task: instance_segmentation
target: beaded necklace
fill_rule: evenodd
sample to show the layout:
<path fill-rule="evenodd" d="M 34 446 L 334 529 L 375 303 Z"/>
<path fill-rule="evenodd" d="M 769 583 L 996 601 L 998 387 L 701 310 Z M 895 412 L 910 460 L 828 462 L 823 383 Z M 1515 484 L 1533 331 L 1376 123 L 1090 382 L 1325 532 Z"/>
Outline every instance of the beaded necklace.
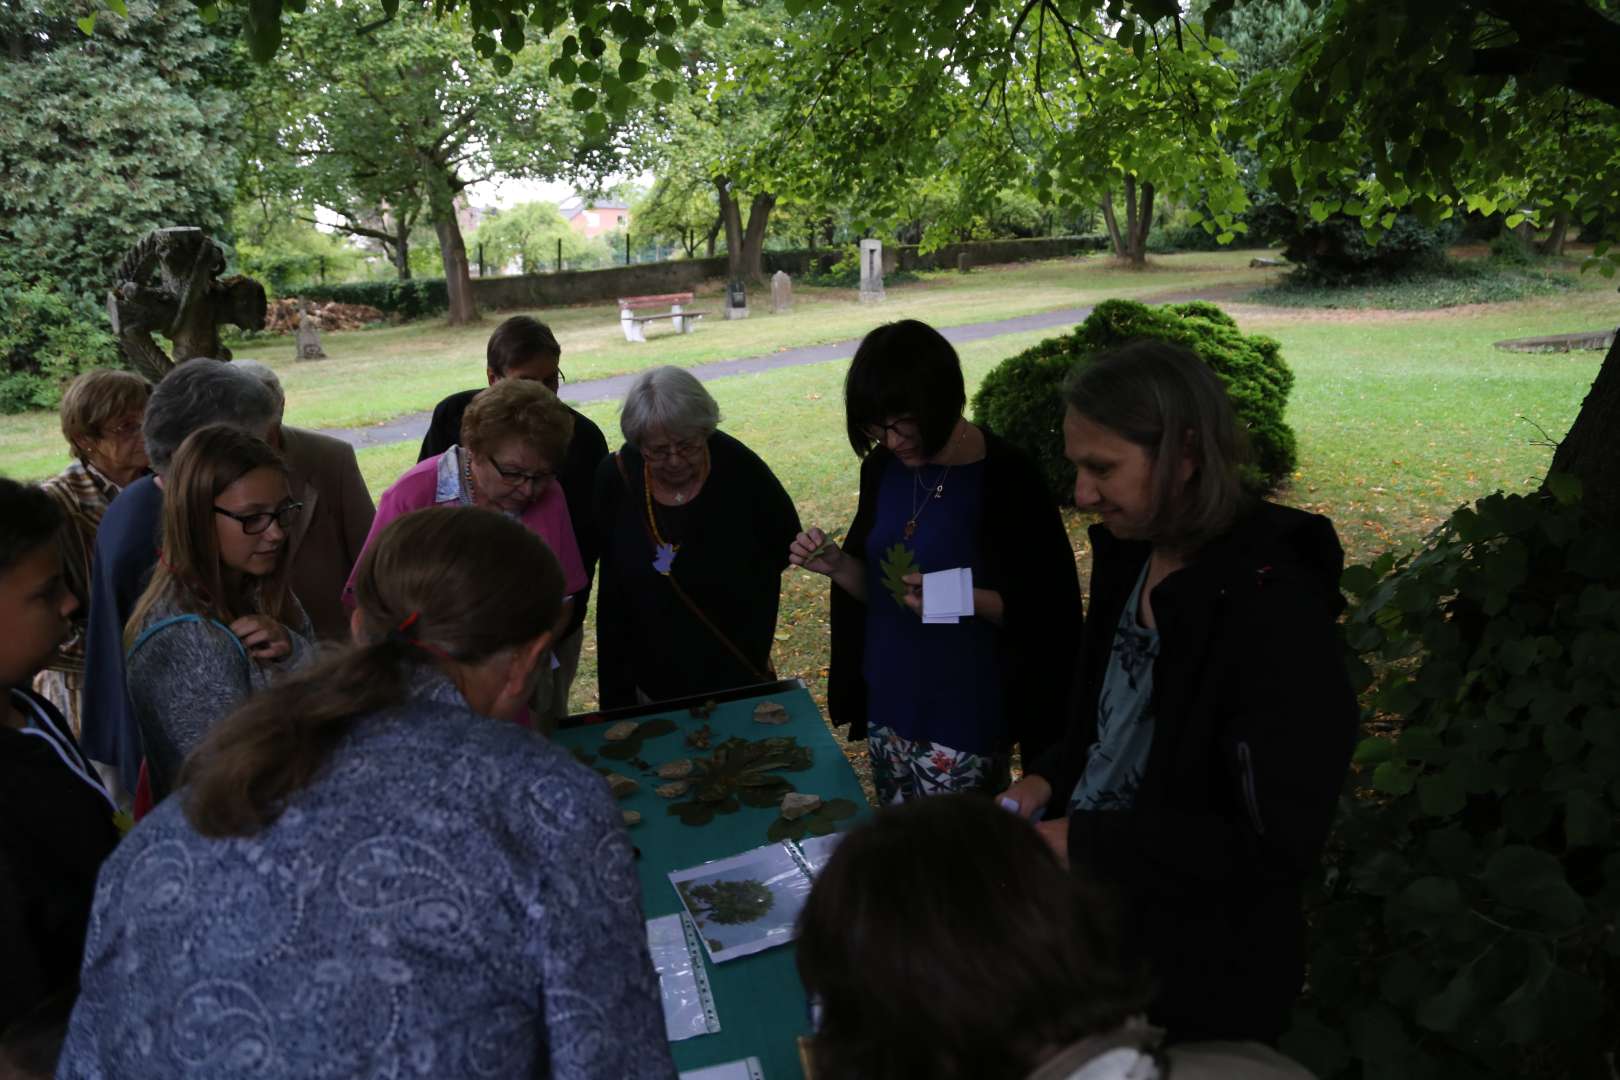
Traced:
<path fill-rule="evenodd" d="M 682 545 L 666 540 L 659 529 L 655 512 L 652 492 L 653 480 L 650 464 L 643 458 L 644 500 L 648 529 L 654 543 L 655 552 L 653 566 L 656 572 L 666 575 L 671 573 L 674 560 Z M 699 485 L 706 478 L 710 465 L 709 451 L 705 443 L 702 464 L 699 471 Z M 684 504 L 686 498 L 677 492 L 677 502 Z"/>

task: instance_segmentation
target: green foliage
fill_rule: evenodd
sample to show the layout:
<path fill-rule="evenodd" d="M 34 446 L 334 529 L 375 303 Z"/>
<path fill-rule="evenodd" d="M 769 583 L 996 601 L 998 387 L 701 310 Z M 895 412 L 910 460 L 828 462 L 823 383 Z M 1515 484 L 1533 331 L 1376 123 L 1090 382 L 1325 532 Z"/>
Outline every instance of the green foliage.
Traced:
<path fill-rule="evenodd" d="M 695 759 L 691 784 L 692 798 L 686 802 L 670 804 L 667 813 L 679 817 L 683 824 L 698 826 L 709 823 L 715 815 L 735 813 L 744 805 L 756 808 L 769 808 L 779 804 L 783 795 L 794 790 L 792 783 L 779 773 L 803 771 L 812 766 L 811 748 L 800 746 L 793 737 L 773 737 L 755 741 L 733 736 L 717 746 L 711 757 Z"/>
<path fill-rule="evenodd" d="M 1449 224 L 1429 228 L 1409 214 L 1395 215 L 1386 228 L 1370 243 L 1361 222 L 1341 213 L 1304 222 L 1285 247 L 1284 256 L 1298 265 L 1293 275 L 1299 283 L 1335 286 L 1393 279 L 1413 272 L 1433 271 L 1445 265 L 1445 248 L 1456 232 Z"/>
<path fill-rule="evenodd" d="M 904 608 L 905 597 L 910 594 L 911 586 L 903 580 L 906 576 L 922 572 L 916 561 L 913 552 L 902 542 L 897 542 L 886 550 L 880 564 L 885 588 L 889 591 L 896 604 Z"/>
<path fill-rule="evenodd" d="M 843 246 L 837 258 L 829 264 L 819 263 L 813 264 L 801 277 L 803 283 L 814 286 L 831 288 L 853 288 L 860 284 L 862 270 L 858 243 L 850 243 Z M 916 273 L 904 270 L 897 270 L 883 274 L 885 285 L 901 284 L 921 280 Z"/>
<path fill-rule="evenodd" d="M 1578 481 L 1554 474 L 1544 495 L 1492 496 L 1457 511 L 1417 554 L 1347 569 L 1342 584 L 1359 599 L 1345 626 L 1354 668 L 1369 685 L 1366 713 L 1389 731 L 1363 740 L 1335 839 L 1335 866 L 1315 903 L 1310 992 L 1283 1047 L 1324 1077 L 1465 1077 L 1594 1076 L 1617 1023 L 1620 945 L 1613 918 L 1620 905 L 1620 857 L 1613 853 L 1620 808 L 1620 535 L 1583 517 Z"/>
<path fill-rule="evenodd" d="M 838 823 L 854 816 L 858 808 L 853 801 L 845 799 L 826 800 L 815 810 L 792 821 L 780 816 L 767 828 L 767 839 L 771 841 L 800 840 L 810 836 L 825 836 L 837 831 Z"/>
<path fill-rule="evenodd" d="M 755 921 L 765 916 L 774 906 L 775 898 L 768 886 L 756 880 L 749 879 L 739 881 L 727 880 L 697 885 L 682 882 L 681 892 L 699 918 L 723 925 L 737 925 Z"/>
<path fill-rule="evenodd" d="M 474 259 L 481 245 L 484 261 L 491 274 L 499 273 L 512 262 L 517 262 L 519 273 L 530 274 L 544 272 L 552 267 L 557 253 L 557 240 L 562 240 L 563 258 L 568 266 L 578 266 L 595 253 L 593 246 L 564 219 L 555 204 L 547 202 L 529 202 L 491 213 L 465 241 Z"/>
<path fill-rule="evenodd" d="M 365 254 L 332 233 L 320 230 L 312 223 L 299 218 L 311 216 L 308 210 L 284 205 L 260 213 L 258 207 L 238 207 L 232 219 L 237 235 L 234 251 L 236 272 L 248 275 L 263 284 L 272 297 L 286 295 L 290 287 L 303 283 L 341 282 L 360 275 L 367 264 Z"/>
<path fill-rule="evenodd" d="M 308 284 L 296 287 L 292 293 L 305 299 L 368 305 L 400 318 L 409 320 L 442 313 L 448 306 L 448 294 L 444 279 L 413 278 L 405 280 L 365 281 L 320 285 Z"/>
<path fill-rule="evenodd" d="M 1192 349 L 1221 377 L 1248 440 L 1251 462 L 1244 470 L 1244 486 L 1258 494 L 1272 489 L 1292 472 L 1296 459 L 1295 436 L 1283 417 L 1294 379 L 1274 339 L 1240 333 L 1232 319 L 1214 305 L 1204 302 L 1150 307 L 1134 301 L 1111 300 L 1099 305 L 1071 334 L 1051 339 L 1003 362 L 985 377 L 973 399 L 974 422 L 986 425 L 1028 453 L 1040 467 L 1057 502 L 1072 499 L 1076 471 L 1063 454 L 1061 385 L 1071 370 L 1109 349 L 1142 338 L 1165 340 Z"/>
<path fill-rule="evenodd" d="M 32 283 L 0 267 L 0 415 L 57 406 L 65 384 L 78 374 L 96 367 L 115 365 L 119 357 L 116 342 L 104 328 L 104 315 L 75 302 L 70 295 L 41 283 Z"/>
<path fill-rule="evenodd" d="M 230 91 L 241 78 L 228 31 L 199 24 L 193 5 L 182 0 L 130 0 L 127 15 L 102 12 L 89 38 L 73 22 L 86 9 L 67 0 L 0 6 L 0 48 L 8 57 L 0 67 L 0 100 L 6 104 L 0 136 L 0 265 L 49 289 L 102 305 L 116 263 L 153 228 L 190 224 L 216 233 L 224 224 L 233 199 L 237 118 Z"/>
<path fill-rule="evenodd" d="M 1492 258 L 1488 260 L 1456 261 L 1448 260 L 1431 270 L 1403 275 L 1390 280 L 1339 286 L 1315 284 L 1288 276 L 1274 284 L 1249 293 L 1244 299 L 1273 306 L 1316 308 L 1362 308 L 1412 310 L 1428 310 L 1469 304 L 1504 303 L 1535 296 L 1552 295 L 1570 289 L 1574 284 L 1569 276 Z"/>

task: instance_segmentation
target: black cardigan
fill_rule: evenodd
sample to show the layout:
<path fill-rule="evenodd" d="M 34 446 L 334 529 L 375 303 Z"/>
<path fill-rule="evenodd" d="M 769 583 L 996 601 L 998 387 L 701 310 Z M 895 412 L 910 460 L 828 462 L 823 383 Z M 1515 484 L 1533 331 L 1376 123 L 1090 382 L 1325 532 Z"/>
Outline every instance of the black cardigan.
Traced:
<path fill-rule="evenodd" d="M 601 574 L 596 627 L 601 708 L 636 705 L 636 689 L 659 701 L 725 690 L 762 681 L 769 669 L 779 606 L 781 575 L 800 524 L 793 502 L 764 461 L 738 440 L 717 431 L 709 438 L 710 474 L 697 496 L 684 508 L 659 507 L 659 516 L 681 547 L 670 573 L 687 595 L 748 660 L 739 660 L 681 600 L 667 579 L 653 569 L 654 549 L 645 527 L 646 499 L 642 458 L 633 446 L 620 450 L 624 470 L 612 455 L 602 461 L 597 472 L 595 523 L 601 542 Z"/>
<path fill-rule="evenodd" d="M 1337 587 L 1344 554 L 1327 518 L 1259 502 L 1226 534 L 1153 589 L 1152 598 L 1161 647 L 1154 669 L 1155 731 L 1141 786 L 1130 811 L 1080 811 L 1069 816 L 1069 858 L 1076 871 L 1119 889 L 1136 953 L 1150 960 L 1159 990 L 1151 1017 L 1178 1039 L 1241 1038 L 1275 1041 L 1283 1029 L 1303 978 L 1302 881 L 1316 871 L 1353 748 L 1359 715 L 1335 618 L 1345 605 Z M 1065 743 L 1027 767 L 1054 785 L 1048 817 L 1061 816 L 1097 735 L 1097 702 L 1118 621 L 1150 551 L 1147 543 L 1118 541 L 1103 526 L 1094 526 L 1089 621 L 1076 686 L 1074 724 Z"/>
<path fill-rule="evenodd" d="M 1003 623 L 996 632 L 996 660 L 1011 737 L 1022 742 L 1026 759 L 1058 739 L 1064 731 L 1071 670 L 1082 630 L 1081 596 L 1073 551 L 1060 514 L 1036 466 L 1023 452 L 987 429 L 982 514 L 978 536 L 983 572 L 975 574 L 974 586 L 1000 592 L 1004 607 Z M 863 673 L 866 605 L 834 584 L 831 605 L 832 642 L 828 696 L 829 712 L 835 725 L 849 724 L 851 742 L 867 736 L 867 687 Z M 863 561 L 883 471 L 893 455 L 879 447 L 870 452 L 861 464 L 859 504 L 842 547 Z"/>

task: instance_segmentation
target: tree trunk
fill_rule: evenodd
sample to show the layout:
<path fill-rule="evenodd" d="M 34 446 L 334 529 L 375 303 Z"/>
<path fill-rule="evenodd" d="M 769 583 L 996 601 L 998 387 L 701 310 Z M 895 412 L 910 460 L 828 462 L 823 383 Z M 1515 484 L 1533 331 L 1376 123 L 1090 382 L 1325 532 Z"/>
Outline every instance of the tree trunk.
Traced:
<path fill-rule="evenodd" d="M 1549 472 L 1570 474 L 1581 481 L 1584 506 L 1596 525 L 1620 528 L 1620 448 L 1616 444 L 1620 439 L 1620 336 L 1616 337 L 1570 430 L 1555 451 Z"/>
<path fill-rule="evenodd" d="M 738 206 L 728 178 L 718 177 L 714 182 L 716 186 L 720 216 L 725 231 L 728 260 L 728 280 L 739 280 L 743 275 L 742 259 L 743 255 L 743 229 Z"/>
<path fill-rule="evenodd" d="M 1106 190 L 1101 203 L 1101 209 L 1113 249 L 1115 257 L 1122 260 L 1126 258 L 1126 249 L 1118 225 L 1113 204 L 1112 190 Z"/>
<path fill-rule="evenodd" d="M 413 277 L 409 261 L 409 231 L 408 227 L 401 230 L 393 245 L 393 259 L 397 272 L 399 280 L 409 280 Z"/>
<path fill-rule="evenodd" d="M 454 194 L 448 182 L 440 178 L 434 185 L 431 200 L 435 231 L 438 238 L 448 295 L 448 321 L 451 326 L 475 323 L 481 321 L 472 289 L 470 270 L 464 241 L 455 212 Z"/>
<path fill-rule="evenodd" d="M 1136 229 L 1131 239 L 1130 261 L 1133 266 L 1140 267 L 1145 266 L 1146 256 L 1146 246 L 1151 227 L 1155 193 L 1152 183 L 1144 182 L 1140 185 L 1141 209 L 1136 215 Z"/>
<path fill-rule="evenodd" d="M 1570 211 L 1566 208 L 1558 211 L 1555 215 L 1549 235 L 1539 246 L 1539 253 L 1545 256 L 1563 256 L 1571 216 Z"/>
<path fill-rule="evenodd" d="M 751 204 L 748 221 L 743 241 L 743 270 L 748 280 L 763 282 L 765 278 L 763 267 L 763 248 L 769 216 L 777 199 L 773 194 L 755 194 Z"/>

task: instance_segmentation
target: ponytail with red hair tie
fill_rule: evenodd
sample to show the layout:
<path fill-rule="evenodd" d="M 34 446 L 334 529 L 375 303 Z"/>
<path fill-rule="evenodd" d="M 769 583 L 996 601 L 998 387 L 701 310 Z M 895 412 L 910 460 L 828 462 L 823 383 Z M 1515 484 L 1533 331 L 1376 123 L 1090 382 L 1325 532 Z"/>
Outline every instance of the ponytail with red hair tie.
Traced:
<path fill-rule="evenodd" d="M 450 660 L 448 654 L 432 645 L 422 641 L 415 630 L 420 618 L 420 611 L 413 611 L 387 633 L 387 639 L 398 644 L 417 649 L 432 656 L 445 660 Z"/>

